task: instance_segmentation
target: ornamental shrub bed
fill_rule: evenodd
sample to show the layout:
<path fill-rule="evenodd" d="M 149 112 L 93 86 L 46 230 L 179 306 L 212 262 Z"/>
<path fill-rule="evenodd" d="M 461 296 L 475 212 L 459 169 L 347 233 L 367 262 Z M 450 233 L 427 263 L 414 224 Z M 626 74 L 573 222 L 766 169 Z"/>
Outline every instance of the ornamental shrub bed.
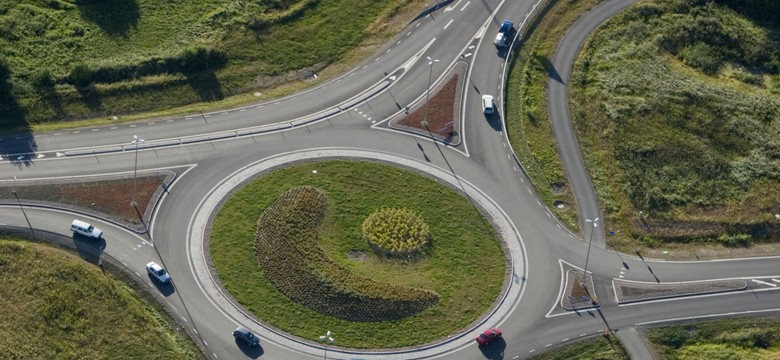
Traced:
<path fill-rule="evenodd" d="M 319 223 L 328 204 L 327 196 L 317 188 L 303 186 L 291 189 L 280 196 L 261 216 L 258 222 L 255 252 L 259 263 L 269 280 L 284 294 L 294 301 L 321 313 L 351 321 L 381 321 L 402 318 L 424 310 L 438 302 L 438 295 L 431 291 L 378 282 L 358 275 L 343 267 L 330 261 L 317 244 Z"/>

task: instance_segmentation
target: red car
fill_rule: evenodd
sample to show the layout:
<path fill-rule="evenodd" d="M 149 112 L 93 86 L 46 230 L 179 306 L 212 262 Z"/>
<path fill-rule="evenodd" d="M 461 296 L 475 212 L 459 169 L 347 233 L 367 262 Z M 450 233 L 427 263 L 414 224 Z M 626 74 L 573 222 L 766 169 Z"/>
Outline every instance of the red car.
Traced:
<path fill-rule="evenodd" d="M 486 330 L 476 338 L 476 342 L 481 346 L 486 345 L 502 337 L 502 333 L 500 329 L 496 328 L 493 328 Z"/>

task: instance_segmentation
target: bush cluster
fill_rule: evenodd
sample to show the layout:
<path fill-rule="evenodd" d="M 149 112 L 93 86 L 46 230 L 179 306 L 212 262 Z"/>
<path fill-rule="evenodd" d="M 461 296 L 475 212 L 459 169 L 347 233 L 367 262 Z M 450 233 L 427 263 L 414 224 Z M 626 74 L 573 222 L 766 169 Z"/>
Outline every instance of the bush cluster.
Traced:
<path fill-rule="evenodd" d="M 311 8 L 317 4 L 320 0 L 301 0 L 297 2 L 294 0 L 280 2 L 272 2 L 275 4 L 266 4 L 271 1 L 264 1 L 264 4 L 267 8 L 276 11 L 267 12 L 263 12 L 251 15 L 247 20 L 247 26 L 254 30 L 262 30 L 272 25 L 285 23 L 295 19 L 302 15 L 307 9 Z"/>
<path fill-rule="evenodd" d="M 292 300 L 321 313 L 341 319 L 361 322 L 395 320 L 420 312 L 436 304 L 440 298 L 435 292 L 378 282 L 358 275 L 331 261 L 317 244 L 318 228 L 328 204 L 328 197 L 321 191 L 313 187 L 304 186 L 291 189 L 284 193 L 262 213 L 258 221 L 255 243 L 255 255 L 265 275 L 278 290 Z"/>
<path fill-rule="evenodd" d="M 403 208 L 383 208 L 375 211 L 366 218 L 362 225 L 362 233 L 363 237 L 374 251 L 382 255 L 391 256 L 407 256 L 419 251 L 428 244 L 430 236 L 428 226 L 418 214 L 411 210 Z"/>

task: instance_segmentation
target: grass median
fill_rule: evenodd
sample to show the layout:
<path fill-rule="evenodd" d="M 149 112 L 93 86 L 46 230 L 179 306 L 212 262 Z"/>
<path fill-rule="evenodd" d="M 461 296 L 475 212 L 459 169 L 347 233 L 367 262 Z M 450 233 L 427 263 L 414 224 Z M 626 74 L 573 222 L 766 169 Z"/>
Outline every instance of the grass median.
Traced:
<path fill-rule="evenodd" d="M 326 161 L 301 164 L 267 173 L 235 192 L 216 216 L 210 238 L 211 258 L 220 280 L 233 297 L 261 321 L 288 333 L 313 341 L 327 330 L 334 331 L 338 346 L 357 348 L 395 348 L 412 346 L 444 338 L 464 328 L 485 314 L 493 305 L 502 288 L 507 267 L 507 261 L 494 228 L 468 200 L 449 188 L 409 170 L 371 162 L 341 161 Z M 433 291 L 440 295 L 439 303 L 413 316 L 391 321 L 367 322 L 352 322 L 321 314 L 290 300 L 278 291 L 264 275 L 255 256 L 254 245 L 258 220 L 262 212 L 287 190 L 300 186 L 312 186 L 324 192 L 329 200 L 317 236 L 318 245 L 331 262 L 360 276 L 378 282 Z M 423 217 L 430 228 L 430 245 L 424 250 L 425 255 L 412 261 L 399 260 L 376 256 L 362 236 L 361 225 L 364 219 L 375 210 L 384 207 L 405 208 L 414 210 Z"/>

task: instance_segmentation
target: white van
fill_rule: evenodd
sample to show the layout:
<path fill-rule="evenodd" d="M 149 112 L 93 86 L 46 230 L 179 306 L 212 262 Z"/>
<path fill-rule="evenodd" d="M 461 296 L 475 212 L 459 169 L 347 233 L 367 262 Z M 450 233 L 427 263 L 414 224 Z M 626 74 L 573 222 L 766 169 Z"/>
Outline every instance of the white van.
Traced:
<path fill-rule="evenodd" d="M 101 238 L 103 231 L 99 229 L 88 223 L 78 220 L 73 220 L 72 225 L 71 223 L 70 229 L 75 233 L 81 234 L 81 235 L 97 239 Z"/>

